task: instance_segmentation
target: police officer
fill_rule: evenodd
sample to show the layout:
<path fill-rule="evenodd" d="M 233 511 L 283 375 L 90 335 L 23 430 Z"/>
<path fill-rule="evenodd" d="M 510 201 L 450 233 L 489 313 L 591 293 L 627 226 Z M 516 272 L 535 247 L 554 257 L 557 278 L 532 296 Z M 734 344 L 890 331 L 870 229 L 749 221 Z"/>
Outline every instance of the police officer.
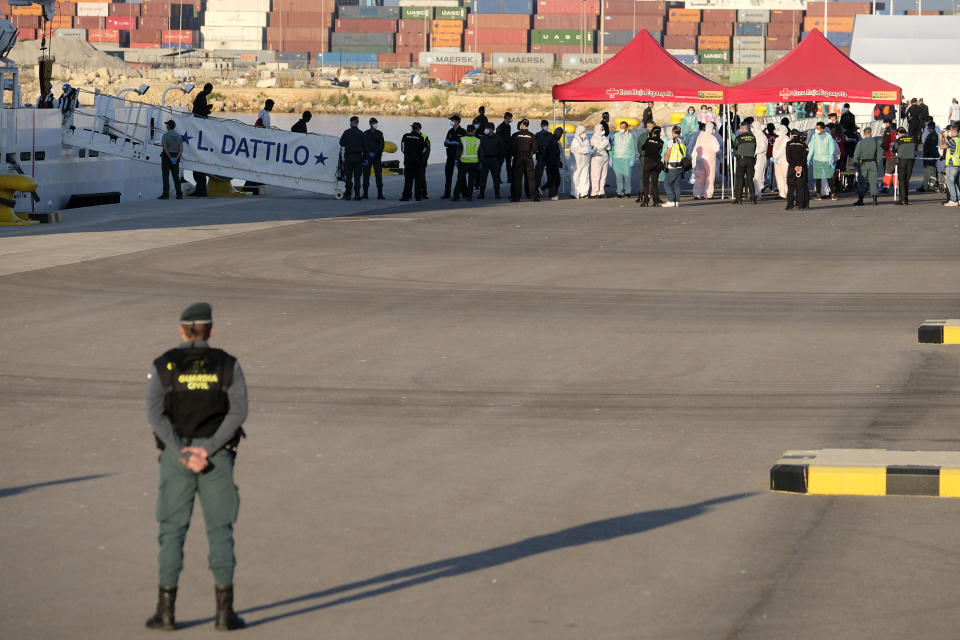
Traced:
<path fill-rule="evenodd" d="M 916 153 L 916 143 L 915 138 L 907 133 L 906 129 L 901 127 L 898 131 L 899 135 L 893 146 L 893 150 L 897 159 L 898 190 L 898 198 L 895 204 L 900 205 L 909 205 L 908 198 L 910 179 L 913 171 Z"/>
<path fill-rule="evenodd" d="M 428 164 L 432 146 L 431 141 L 428 135 L 421 131 L 420 133 L 424 143 L 423 159 L 420 168 L 419 184 L 421 188 L 417 191 L 416 195 L 418 195 L 424 200 L 428 199 L 426 184 L 426 169 Z"/>
<path fill-rule="evenodd" d="M 443 143 L 447 155 L 445 167 L 445 181 L 444 192 L 440 199 L 447 199 L 451 197 L 451 189 L 453 185 L 453 178 L 460 152 L 460 138 L 467 133 L 460 125 L 461 117 L 455 114 L 450 117 L 450 128 L 447 133 Z"/>
<path fill-rule="evenodd" d="M 371 117 L 369 120 L 369 129 L 364 132 L 367 146 L 368 162 L 370 166 L 364 168 L 363 175 L 363 199 L 368 199 L 368 195 L 370 182 L 370 168 L 372 167 L 375 177 L 379 200 L 385 199 L 383 193 L 382 164 L 382 156 L 384 149 L 384 137 L 382 132 L 378 130 L 378 122 L 376 118 Z"/>
<path fill-rule="evenodd" d="M 736 204 L 742 204 L 743 194 L 745 183 L 749 191 L 751 202 L 757 205 L 757 199 L 755 191 L 754 176 L 757 140 L 755 136 L 750 129 L 750 119 L 746 119 L 740 127 L 740 131 L 732 143 L 735 160 L 734 189 L 734 200 Z"/>
<path fill-rule="evenodd" d="M 501 182 L 500 169 L 504 159 L 505 152 L 501 138 L 495 132 L 493 123 L 488 123 L 485 134 L 480 139 L 479 191 L 478 198 L 484 199 L 488 176 L 492 177 L 493 192 L 496 199 L 500 198 L 500 192 Z"/>
<path fill-rule="evenodd" d="M 878 169 L 883 161 L 883 151 L 877 138 L 872 137 L 872 131 L 869 127 L 864 129 L 862 138 L 857 144 L 852 157 L 853 163 L 859 167 L 858 174 L 858 200 L 854 206 L 863 206 L 868 184 L 874 205 L 878 206 Z"/>
<path fill-rule="evenodd" d="M 174 630 L 175 626 L 175 603 L 179 576 L 183 566 L 183 546 L 190 523 L 195 496 L 200 497 L 209 545 L 209 565 L 214 575 L 216 603 L 216 630 L 242 629 L 244 622 L 233 610 L 233 578 L 235 566 L 233 528 L 237 518 L 239 499 L 233 476 L 237 445 L 243 434 L 242 424 L 247 414 L 247 392 L 243 373 L 236 359 L 224 351 L 210 347 L 207 342 L 213 330 L 211 305 L 198 302 L 186 308 L 180 316 L 179 332 L 181 344 L 156 359 L 149 375 L 146 396 L 147 416 L 159 448 L 160 478 L 156 512 L 159 523 L 159 595 L 156 613 L 145 624 L 150 629 Z"/>
<path fill-rule="evenodd" d="M 548 120 L 541 120 L 540 129 L 535 135 L 537 146 L 535 169 L 535 186 L 540 189 L 544 186 L 543 179 L 546 166 L 546 152 L 553 139 Z"/>
<path fill-rule="evenodd" d="M 365 161 L 368 156 L 368 151 L 365 134 L 359 129 L 359 117 L 353 115 L 350 119 L 350 127 L 341 135 L 340 144 L 343 154 L 344 172 L 346 188 L 343 200 L 360 199 L 361 182 Z"/>
<path fill-rule="evenodd" d="M 485 115 L 485 107 L 481 105 L 478 109 L 478 114 L 472 121 L 476 132 L 479 136 L 485 132 L 488 123 L 488 119 Z"/>
<path fill-rule="evenodd" d="M 505 155 L 504 161 L 506 169 L 506 182 L 511 184 L 513 173 L 512 169 L 513 159 L 511 146 L 512 134 L 512 129 L 511 125 L 513 116 L 511 112 L 504 112 L 504 119 L 496 128 L 496 134 L 500 137 L 504 147 Z"/>
<path fill-rule="evenodd" d="M 207 96 L 211 94 L 214 86 L 210 83 L 206 83 L 201 91 L 194 99 L 192 106 L 192 114 L 196 117 L 207 118 L 212 111 L 212 106 L 207 103 Z M 193 170 L 193 175 L 195 183 L 195 190 L 189 195 L 196 197 L 207 197 L 207 174 Z"/>
<path fill-rule="evenodd" d="M 519 124 L 519 130 L 512 135 L 510 150 L 513 160 L 513 173 L 511 185 L 511 201 L 518 202 L 521 196 L 521 187 L 525 181 L 525 191 L 527 198 L 536 201 L 541 199 L 538 188 L 534 181 L 534 156 L 538 150 L 536 138 L 528 129 L 530 122 L 526 119 L 522 119 Z"/>
<path fill-rule="evenodd" d="M 480 141 L 475 134 L 475 126 L 471 124 L 467 126 L 466 134 L 460 140 L 460 149 L 457 162 L 458 170 L 457 182 L 453 195 L 452 201 L 459 201 L 461 194 L 467 201 L 472 201 L 472 194 L 474 190 L 479 160 Z"/>
<path fill-rule="evenodd" d="M 807 163 L 808 147 L 801 139 L 801 132 L 793 128 L 790 133 L 790 140 L 786 146 L 785 157 L 787 164 L 787 178 L 788 192 L 785 210 L 791 210 L 795 207 L 801 210 L 806 210 L 809 206 L 808 174 Z"/>
<path fill-rule="evenodd" d="M 411 126 L 411 130 L 401 138 L 401 151 L 404 157 L 404 187 L 400 201 L 410 201 L 412 194 L 418 202 L 423 199 L 426 188 L 424 181 L 426 160 L 426 139 L 421 133 L 421 123 L 415 121 Z"/>
<path fill-rule="evenodd" d="M 182 136 L 175 131 L 176 123 L 173 119 L 166 121 L 167 130 L 164 134 L 161 141 L 161 172 L 163 183 L 162 195 L 158 199 L 169 199 L 169 178 L 172 173 L 177 200 L 183 198 L 180 180 L 180 171 L 179 162 L 182 158 L 183 146 Z"/>

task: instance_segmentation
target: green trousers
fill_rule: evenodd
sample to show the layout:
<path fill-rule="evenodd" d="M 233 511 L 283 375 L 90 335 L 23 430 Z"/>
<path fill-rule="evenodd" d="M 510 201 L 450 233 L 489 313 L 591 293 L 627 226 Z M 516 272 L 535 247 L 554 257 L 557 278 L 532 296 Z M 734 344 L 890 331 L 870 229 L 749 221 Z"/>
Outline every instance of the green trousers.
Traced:
<path fill-rule="evenodd" d="M 872 197 L 878 195 L 878 174 L 877 167 L 875 162 L 864 162 L 859 166 L 858 181 L 858 195 L 862 196 L 867 193 L 867 187 L 869 187 L 869 192 Z"/>
<path fill-rule="evenodd" d="M 183 564 L 183 547 L 191 519 L 195 496 L 199 495 L 204 517 L 209 546 L 208 562 L 217 585 L 232 584 L 235 564 L 233 533 L 233 525 L 237 519 L 239 504 L 238 490 L 233 481 L 234 454 L 222 448 L 208 459 L 211 464 L 205 472 L 197 474 L 183 466 L 179 460 L 180 453 L 167 448 L 160 455 L 160 480 L 156 512 L 156 517 L 159 523 L 159 586 L 176 587 Z M 201 446 L 204 439 L 194 439 L 192 445 Z"/>
<path fill-rule="evenodd" d="M 922 187 L 925 192 L 935 191 L 936 180 L 937 176 L 937 170 L 936 166 L 924 166 L 923 173 L 923 182 Z"/>

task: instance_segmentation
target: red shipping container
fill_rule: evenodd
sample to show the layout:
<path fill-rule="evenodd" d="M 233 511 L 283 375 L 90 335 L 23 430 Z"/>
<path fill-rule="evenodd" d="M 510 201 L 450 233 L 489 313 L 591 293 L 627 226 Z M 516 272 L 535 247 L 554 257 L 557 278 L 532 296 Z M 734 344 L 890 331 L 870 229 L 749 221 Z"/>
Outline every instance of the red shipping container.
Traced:
<path fill-rule="evenodd" d="M 702 21 L 707 22 L 736 23 L 738 19 L 737 14 L 737 10 L 706 9 L 702 11 Z"/>
<path fill-rule="evenodd" d="M 531 25 L 531 17 L 523 14 L 471 14 L 468 15 L 467 24 L 467 28 L 476 28 L 485 29 L 489 28 L 510 29 L 530 29 Z M 569 18 L 565 15 L 549 16 L 533 16 L 535 22 L 537 18 Z M 535 26 L 534 28 L 567 28 L 565 27 L 539 27 Z M 588 21 L 595 18 L 588 17 Z"/>
<path fill-rule="evenodd" d="M 47 24 L 54 31 L 61 28 L 72 28 L 73 24 L 73 18 L 69 16 L 57 16 Z"/>
<path fill-rule="evenodd" d="M 533 16 L 533 29 L 562 29 L 567 30 L 572 29 L 597 30 L 598 19 L 594 16 L 585 16 L 565 14 L 556 14 L 552 15 L 538 14 Z M 526 15 L 521 17 L 528 18 Z"/>
<path fill-rule="evenodd" d="M 282 40 L 274 40 L 268 39 L 266 49 L 274 51 L 316 51 L 322 47 L 329 49 L 329 39 L 304 41 L 292 40 L 286 38 Z"/>
<path fill-rule="evenodd" d="M 599 0 L 537 0 L 536 9 L 536 14 L 569 14 L 578 15 L 582 14 L 591 15 L 600 15 L 600 9 Z"/>
<path fill-rule="evenodd" d="M 464 76 L 474 70 L 473 66 L 463 65 L 429 65 L 429 77 L 441 81 L 456 84 L 460 82 Z"/>
<path fill-rule="evenodd" d="M 733 24 L 724 22 L 704 22 L 700 24 L 700 35 L 713 36 L 733 36 Z"/>
<path fill-rule="evenodd" d="M 40 27 L 41 18 L 36 16 L 22 15 L 12 15 L 9 19 L 17 29 L 31 29 L 35 30 Z"/>
<path fill-rule="evenodd" d="M 664 16 L 666 12 L 666 2 L 662 0 L 645 0 L 641 1 L 631 0 L 604 0 L 605 14 L 620 14 L 655 15 Z"/>
<path fill-rule="evenodd" d="M 464 33 L 464 42 L 480 44 L 519 44 L 526 45 L 529 41 L 529 31 L 520 29 L 467 29 Z"/>
<path fill-rule="evenodd" d="M 162 47 L 161 43 L 157 42 L 156 43 L 150 42 L 135 42 L 131 41 L 130 45 L 129 45 L 131 49 L 161 49 Z"/>
<path fill-rule="evenodd" d="M 137 17 L 119 16 L 112 16 L 105 18 L 105 28 L 111 29 L 132 30 L 137 28 Z"/>
<path fill-rule="evenodd" d="M 296 40 L 297 41 L 312 41 L 319 42 L 322 38 L 325 41 L 329 40 L 329 30 L 322 27 L 267 27 L 267 38 L 271 40 L 278 41 Z M 310 50 L 315 47 L 311 47 L 305 50 Z"/>
<path fill-rule="evenodd" d="M 269 14 L 268 25 L 273 26 L 321 27 L 331 28 L 333 25 L 333 13 L 329 13 L 316 11 L 274 11 Z"/>
<path fill-rule="evenodd" d="M 803 22 L 804 14 L 802 10 L 770 10 L 770 23 L 779 22 L 794 23 L 799 24 Z M 821 9 L 821 16 L 822 14 L 822 7 Z"/>
<path fill-rule="evenodd" d="M 687 36 L 665 35 L 663 38 L 663 47 L 667 49 L 696 49 L 697 38 L 692 36 Z"/>
<path fill-rule="evenodd" d="M 161 42 L 165 44 L 193 44 L 195 31 L 185 30 L 161 30 Z"/>
<path fill-rule="evenodd" d="M 397 29 L 397 20 L 368 19 L 337 19 L 335 22 L 335 31 L 342 33 L 396 33 Z"/>
<path fill-rule="evenodd" d="M 58 2 L 55 6 L 57 16 L 67 16 L 72 17 L 76 15 L 76 2 Z M 5 3 L 0 3 L 0 11 L 2 8 Z"/>
<path fill-rule="evenodd" d="M 120 30 L 114 29 L 93 29 L 88 30 L 87 37 L 88 42 L 103 43 L 114 43 L 119 44 L 121 40 Z"/>
<path fill-rule="evenodd" d="M 165 29 L 169 27 L 169 19 L 165 17 L 153 16 L 144 16 L 139 19 L 139 27 L 142 29 Z"/>
<path fill-rule="evenodd" d="M 130 39 L 131 45 L 134 43 L 156 43 L 159 45 L 161 42 L 161 29 L 139 29 L 130 31 Z"/>
<path fill-rule="evenodd" d="M 109 16 L 128 16 L 141 17 L 141 4 L 125 3 L 112 3 L 109 7 Z M 60 3 L 57 7 L 58 14 L 61 14 L 60 6 L 64 3 Z"/>
<path fill-rule="evenodd" d="M 430 21 L 420 20 L 400 20 L 398 23 L 398 33 L 425 34 L 430 33 Z"/>
<path fill-rule="evenodd" d="M 37 40 L 37 29 L 24 28 L 19 30 L 19 40 Z"/>
<path fill-rule="evenodd" d="M 396 47 L 404 47 L 413 46 L 425 48 L 427 40 L 427 34 L 423 33 L 411 34 L 413 33 L 404 33 L 400 32 L 395 37 L 395 43 Z"/>
<path fill-rule="evenodd" d="M 645 28 L 649 31 L 663 31 L 664 20 L 663 16 L 643 15 L 627 15 L 616 14 L 605 16 L 603 22 L 604 30 L 627 30 L 638 31 Z"/>
<path fill-rule="evenodd" d="M 767 36 L 786 37 L 791 37 L 795 40 L 799 38 L 799 35 L 802 29 L 802 23 L 791 23 L 784 22 L 780 23 L 769 23 L 767 26 Z"/>
<path fill-rule="evenodd" d="M 91 29 L 98 29 L 103 27 L 105 22 L 105 18 L 89 16 L 78 16 L 74 18 L 74 27 L 77 28 L 90 30 Z"/>
<path fill-rule="evenodd" d="M 666 32 L 669 35 L 673 35 L 694 36 L 699 35 L 699 31 L 700 23 L 688 22 L 672 22 L 668 21 Z"/>
<path fill-rule="evenodd" d="M 414 58 L 422 52 L 427 51 L 426 47 L 396 47 L 396 54 L 407 54 Z"/>

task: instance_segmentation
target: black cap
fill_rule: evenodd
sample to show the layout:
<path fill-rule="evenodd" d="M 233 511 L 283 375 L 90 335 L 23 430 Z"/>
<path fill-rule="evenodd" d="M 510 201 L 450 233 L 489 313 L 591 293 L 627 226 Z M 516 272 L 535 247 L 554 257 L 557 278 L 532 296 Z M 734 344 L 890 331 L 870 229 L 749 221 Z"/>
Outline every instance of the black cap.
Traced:
<path fill-rule="evenodd" d="M 540 123 L 541 127 L 545 126 L 549 126 L 549 122 L 545 119 L 540 121 L 542 122 Z"/>
<path fill-rule="evenodd" d="M 181 313 L 180 320 L 180 324 L 212 324 L 212 309 L 210 304 L 203 302 L 198 302 L 189 306 Z"/>
<path fill-rule="evenodd" d="M 359 122 L 359 117 L 357 116 L 353 116 L 348 120 L 352 123 L 353 122 Z"/>
<path fill-rule="evenodd" d="M 460 115 L 456 114 L 454 114 L 448 119 L 457 121 L 461 121 L 461 119 Z"/>
<path fill-rule="evenodd" d="M 937 128 L 936 127 L 935 121 L 931 120 L 927 123 L 927 127 L 933 129 Z"/>
<path fill-rule="evenodd" d="M 369 120 L 370 125 L 371 124 L 375 124 L 379 122 L 378 121 L 376 118 L 372 117 Z"/>
<path fill-rule="evenodd" d="M 511 119 L 513 116 L 514 115 L 510 112 L 508 111 L 504 113 L 504 118 L 510 117 Z"/>
<path fill-rule="evenodd" d="M 907 133 L 906 129 L 902 127 L 901 126 L 898 130 L 898 133 L 905 134 Z"/>
<path fill-rule="evenodd" d="M 419 122 L 413 122 L 411 126 L 415 129 L 421 129 L 422 127 L 421 123 Z"/>
<path fill-rule="evenodd" d="M 172 119 L 167 121 L 166 122 L 165 124 L 169 127 L 174 127 L 176 126 L 176 122 Z"/>

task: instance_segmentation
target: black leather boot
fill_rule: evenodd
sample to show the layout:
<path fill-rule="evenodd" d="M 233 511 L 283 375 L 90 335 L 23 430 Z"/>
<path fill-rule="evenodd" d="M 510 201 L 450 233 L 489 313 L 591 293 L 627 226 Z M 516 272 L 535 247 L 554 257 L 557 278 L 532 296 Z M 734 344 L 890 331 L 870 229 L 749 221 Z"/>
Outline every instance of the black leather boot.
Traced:
<path fill-rule="evenodd" d="M 228 585 L 216 585 L 215 589 L 216 595 L 216 617 L 215 628 L 218 630 L 232 630 L 244 628 L 245 624 L 244 620 L 237 615 L 233 609 L 233 584 Z"/>
<path fill-rule="evenodd" d="M 378 200 L 383 200 L 385 199 L 382 189 L 380 190 L 378 190 Z"/>
<path fill-rule="evenodd" d="M 858 200 L 854 205 L 855 206 L 863 206 L 864 204 L 864 195 L 859 195 Z"/>
<path fill-rule="evenodd" d="M 164 630 L 175 630 L 175 603 L 177 591 L 177 587 L 166 587 L 160 586 L 156 613 L 146 621 L 146 627 L 151 629 Z"/>

